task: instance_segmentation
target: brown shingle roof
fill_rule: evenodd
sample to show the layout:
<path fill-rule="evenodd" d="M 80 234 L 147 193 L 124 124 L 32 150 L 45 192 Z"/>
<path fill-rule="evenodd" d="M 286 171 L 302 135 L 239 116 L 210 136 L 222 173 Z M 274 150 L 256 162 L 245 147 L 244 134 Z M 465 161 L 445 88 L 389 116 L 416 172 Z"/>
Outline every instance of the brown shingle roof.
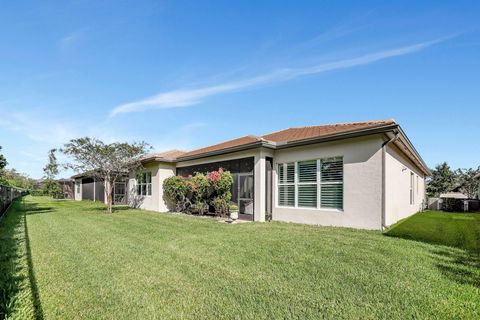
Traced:
<path fill-rule="evenodd" d="M 251 135 L 242 137 L 186 152 L 177 150 L 173 150 L 158 154 L 147 155 L 145 159 L 152 159 L 181 160 L 190 157 L 228 149 L 241 146 L 253 144 L 259 142 L 283 143 L 303 140 L 308 139 L 325 137 L 337 134 L 353 132 L 360 130 L 380 127 L 388 125 L 395 124 L 395 120 L 376 120 L 372 121 L 356 122 L 303 127 L 291 128 L 267 134 L 260 137 Z"/>
<path fill-rule="evenodd" d="M 392 124 L 396 124 L 394 120 L 377 120 L 375 121 L 341 123 L 328 125 L 312 126 L 292 128 L 282 130 L 262 136 L 265 140 L 276 142 L 287 142 L 303 140 L 305 139 L 322 137 L 337 134 L 350 132 L 364 129 L 368 129 Z"/>
<path fill-rule="evenodd" d="M 156 159 L 173 160 L 174 160 L 187 152 L 183 151 L 174 149 L 165 152 L 145 155 L 142 159 L 143 161 Z"/>
<path fill-rule="evenodd" d="M 227 149 L 239 146 L 246 145 L 253 143 L 262 141 L 262 138 L 255 136 L 250 135 L 226 141 L 221 143 L 205 147 L 187 152 L 181 155 L 181 157 L 187 157 L 211 152 L 216 151 Z"/>

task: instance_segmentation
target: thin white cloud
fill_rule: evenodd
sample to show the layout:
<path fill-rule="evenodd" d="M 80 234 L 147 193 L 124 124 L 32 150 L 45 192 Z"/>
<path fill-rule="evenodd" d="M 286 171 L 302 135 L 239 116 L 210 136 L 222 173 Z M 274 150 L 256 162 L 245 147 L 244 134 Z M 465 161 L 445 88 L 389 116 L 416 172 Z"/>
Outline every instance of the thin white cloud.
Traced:
<path fill-rule="evenodd" d="M 82 28 L 71 33 L 64 37 L 60 40 L 60 47 L 61 51 L 64 51 L 69 49 L 77 45 L 84 38 L 86 30 L 86 28 Z"/>
<path fill-rule="evenodd" d="M 325 63 L 304 68 L 287 68 L 278 70 L 252 78 L 223 84 L 198 88 L 187 88 L 164 92 L 148 98 L 120 105 L 114 108 L 110 114 L 110 118 L 122 113 L 140 112 L 151 109 L 163 109 L 189 106 L 201 103 L 205 98 L 221 94 L 238 91 L 272 83 L 286 81 L 304 76 L 324 73 L 330 71 L 351 68 L 357 66 L 370 64 L 385 59 L 414 53 L 425 49 L 438 43 L 442 42 L 451 37 L 448 37 L 406 46 L 363 55 L 358 57 Z"/>

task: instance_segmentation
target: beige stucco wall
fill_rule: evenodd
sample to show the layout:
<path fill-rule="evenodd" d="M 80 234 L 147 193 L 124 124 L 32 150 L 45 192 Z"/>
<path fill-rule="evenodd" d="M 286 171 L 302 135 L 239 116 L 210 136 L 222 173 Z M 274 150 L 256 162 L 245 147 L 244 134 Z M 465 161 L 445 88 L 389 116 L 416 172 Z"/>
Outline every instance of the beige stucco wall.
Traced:
<path fill-rule="evenodd" d="M 144 170 L 152 173 L 152 192 L 151 196 L 141 196 L 137 194 L 136 181 L 135 173 L 130 174 L 128 185 L 128 202 L 130 206 L 148 210 L 164 212 L 169 211 L 163 199 L 163 180 L 168 177 L 175 175 L 175 165 L 170 163 L 151 162 L 144 165 Z"/>
<path fill-rule="evenodd" d="M 422 201 L 425 201 L 425 176 L 399 149 L 394 146 L 389 145 L 386 150 L 385 161 L 385 173 L 386 177 L 385 190 L 385 224 L 388 226 L 421 210 Z M 414 202 L 410 205 L 410 174 L 414 173 Z M 418 180 L 418 188 L 417 185 L 417 178 Z"/>
<path fill-rule="evenodd" d="M 371 229 L 381 229 L 382 201 L 382 153 L 381 146 L 383 141 L 380 135 L 366 137 L 286 149 L 276 150 L 274 159 L 273 214 L 273 220 L 301 223 Z M 343 156 L 344 164 L 344 210 L 292 208 L 283 208 L 278 206 L 277 199 L 277 184 L 278 178 L 276 172 L 278 163 L 317 159 Z"/>

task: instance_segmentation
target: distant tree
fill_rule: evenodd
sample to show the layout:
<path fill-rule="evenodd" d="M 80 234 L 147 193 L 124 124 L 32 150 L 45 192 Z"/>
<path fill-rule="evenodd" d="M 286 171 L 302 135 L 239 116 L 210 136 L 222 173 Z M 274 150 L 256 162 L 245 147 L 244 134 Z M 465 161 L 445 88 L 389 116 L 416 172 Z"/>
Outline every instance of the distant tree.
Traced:
<path fill-rule="evenodd" d="M 47 165 L 43 168 L 43 170 L 47 179 L 55 179 L 59 172 L 59 166 L 57 162 L 56 154 L 55 154 L 57 150 L 55 149 L 51 149 L 48 153 L 48 161 Z"/>
<path fill-rule="evenodd" d="M 469 168 L 469 169 L 457 169 L 458 180 L 460 187 L 460 191 L 466 195 L 467 195 L 469 199 L 473 199 L 478 197 L 478 193 L 480 189 L 480 180 L 476 177 L 480 172 L 480 167 L 476 169 Z"/>
<path fill-rule="evenodd" d="M 55 180 L 53 179 L 46 179 L 43 183 L 42 191 L 44 195 L 47 195 L 51 197 L 57 197 L 61 195 L 62 189 L 61 185 Z"/>
<path fill-rule="evenodd" d="M 55 179 L 59 172 L 59 167 L 56 156 L 56 149 L 51 149 L 48 153 L 48 162 L 43 169 L 46 179 L 43 184 L 43 193 L 52 197 L 56 197 L 60 195 L 62 189 L 59 183 Z"/>
<path fill-rule="evenodd" d="M 452 190 L 457 184 L 457 175 L 450 167 L 446 162 L 436 165 L 435 169 L 431 170 L 432 175 L 427 183 L 427 193 L 431 196 L 439 196 L 439 194 L 452 191 Z"/>
<path fill-rule="evenodd" d="M 8 185 L 8 181 L 6 179 L 4 175 L 4 170 L 8 163 L 6 159 L 1 152 L 2 147 L 0 145 L 0 184 L 7 185 Z"/>
<path fill-rule="evenodd" d="M 6 166 L 7 166 L 8 163 L 6 159 L 2 153 L 1 154 L 2 146 L 0 146 L 0 176 L 1 174 Z"/>
<path fill-rule="evenodd" d="M 117 181 L 130 172 L 135 172 L 142 169 L 141 158 L 146 152 L 149 146 L 146 142 L 120 143 L 115 143 L 107 144 L 95 138 L 83 137 L 85 138 L 74 139 L 64 145 L 61 151 L 71 158 L 71 162 L 66 163 L 65 166 L 72 169 L 77 172 L 86 172 L 104 182 L 107 199 L 107 209 L 110 214 L 112 211 L 112 204 L 113 200 L 112 195 L 113 191 L 113 187 Z"/>
<path fill-rule="evenodd" d="M 1 180 L 0 184 L 5 184 L 11 186 L 26 189 L 31 189 L 33 185 L 35 182 L 35 180 L 30 178 L 28 175 L 21 173 L 17 172 L 16 170 L 12 168 L 13 169 L 4 169 L 0 180 Z"/>

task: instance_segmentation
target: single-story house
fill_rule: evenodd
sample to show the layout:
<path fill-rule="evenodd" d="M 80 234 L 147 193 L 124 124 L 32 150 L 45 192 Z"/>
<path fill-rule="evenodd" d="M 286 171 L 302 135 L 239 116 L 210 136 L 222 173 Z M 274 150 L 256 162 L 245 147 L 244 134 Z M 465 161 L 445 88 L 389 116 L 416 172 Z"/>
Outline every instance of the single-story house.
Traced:
<path fill-rule="evenodd" d="M 90 174 L 86 173 L 81 173 L 71 177 L 74 181 L 74 199 L 78 201 L 83 200 L 87 200 L 98 201 L 106 203 L 106 195 L 104 181 L 98 179 L 94 176 Z M 124 178 L 124 181 L 120 181 L 115 183 L 113 190 L 113 204 L 127 204 L 127 183 Z"/>
<path fill-rule="evenodd" d="M 221 168 L 230 171 L 234 177 L 232 200 L 238 204 L 242 216 L 257 221 L 271 220 L 301 223 L 372 229 L 381 229 L 415 213 L 425 207 L 425 177 L 430 174 L 429 169 L 398 123 L 393 120 L 380 120 L 291 128 L 257 136 L 249 135 L 190 151 L 173 150 L 162 153 L 148 155 L 143 159 L 144 171 L 139 175 L 131 173 L 127 184 L 129 205 L 145 209 L 164 212 L 169 210 L 163 198 L 163 181 L 168 177 L 175 175 L 187 176 L 196 172 L 207 172 Z"/>

